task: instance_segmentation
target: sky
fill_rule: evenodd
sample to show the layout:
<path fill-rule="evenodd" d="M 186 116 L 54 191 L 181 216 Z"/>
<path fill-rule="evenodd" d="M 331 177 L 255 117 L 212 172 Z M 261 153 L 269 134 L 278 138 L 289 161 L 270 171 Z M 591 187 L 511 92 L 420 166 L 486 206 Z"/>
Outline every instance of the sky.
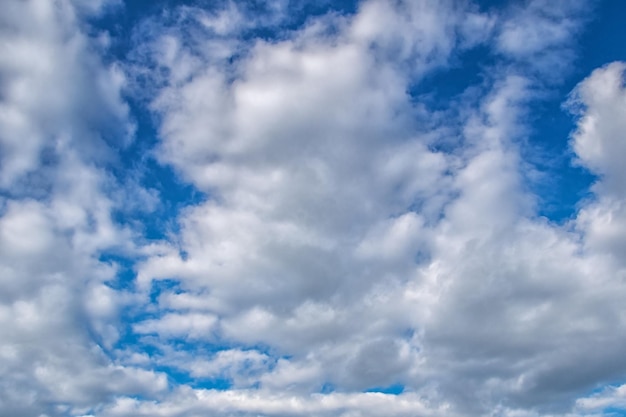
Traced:
<path fill-rule="evenodd" d="M 617 417 L 626 416 L 626 78 L 626 3 L 619 0 L 339 0 L 3 0 L 0 15 L 0 415 L 15 417 Z"/>

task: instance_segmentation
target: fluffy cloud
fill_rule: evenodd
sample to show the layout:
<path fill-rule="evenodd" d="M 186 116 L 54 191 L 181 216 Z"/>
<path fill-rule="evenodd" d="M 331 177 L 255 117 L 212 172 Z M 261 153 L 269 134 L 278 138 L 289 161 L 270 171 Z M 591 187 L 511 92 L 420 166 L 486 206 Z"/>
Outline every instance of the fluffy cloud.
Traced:
<path fill-rule="evenodd" d="M 578 85 L 567 102 L 578 118 L 570 141 L 578 162 L 598 176 L 593 195 L 568 223 L 558 224 L 537 216 L 536 199 L 527 186 L 524 142 L 530 109 L 556 79 L 547 76 L 570 65 L 585 5 L 578 1 L 570 11 L 543 1 L 531 1 L 508 8 L 485 10 L 467 2 L 390 2 L 364 1 L 354 14 L 327 13 L 294 28 L 291 13 L 302 6 L 270 1 L 264 15 L 253 21 L 247 8 L 231 1 L 213 11 L 184 6 L 148 18 L 136 28 L 131 63 L 108 65 L 98 56 L 108 47 L 105 35 L 87 35 L 86 18 L 107 9 L 107 4 L 11 2 L 0 48 L 15 48 L 14 59 L 0 58 L 2 88 L 0 120 L 2 199 L 0 203 L 0 329 L 0 413 L 13 415 L 132 416 L 258 415 L 357 416 L 544 416 L 587 415 L 623 405 L 623 387 L 610 386 L 625 375 L 624 257 L 626 221 L 623 175 L 624 64 L 615 63 L 597 70 Z M 159 139 L 151 151 L 159 165 L 169 165 L 205 197 L 178 212 L 177 227 L 161 241 L 149 242 L 129 223 L 119 221 L 134 206 L 154 206 L 155 195 L 137 180 L 116 177 L 116 155 L 123 155 L 134 130 L 122 92 L 126 85 L 154 115 Z M 434 110 L 429 101 L 408 93 L 415 85 L 425 88 L 476 45 L 485 50 L 485 60 L 492 62 L 482 81 Z M 112 255 L 132 257 L 135 278 L 120 285 L 121 264 L 108 261 Z M 269 28 L 276 30 L 272 38 L 258 35 Z"/>
<path fill-rule="evenodd" d="M 619 155 L 623 154 L 626 146 L 619 138 L 626 128 L 626 123 L 622 117 L 626 109 L 626 95 L 624 91 L 624 73 L 626 66 L 623 62 L 615 62 L 596 70 L 575 89 L 568 103 L 573 111 L 578 111 L 580 118 L 577 129 L 572 138 L 572 147 L 579 158 L 579 162 L 595 173 L 601 176 L 601 182 L 595 187 L 601 187 L 597 191 L 602 194 L 612 194 L 622 198 L 626 193 L 621 180 L 625 174 L 623 165 L 620 161 Z"/>
<path fill-rule="evenodd" d="M 106 284 L 116 279 L 116 266 L 98 261 L 105 250 L 133 247 L 132 232 L 114 222 L 112 214 L 120 202 L 108 194 L 117 185 L 113 178 L 101 169 L 105 162 L 113 160 L 114 152 L 110 145 L 124 145 L 133 126 L 127 118 L 128 108 L 121 98 L 124 77 L 117 67 L 104 65 L 97 54 L 102 46 L 100 40 L 87 37 L 80 30 L 80 14 L 97 12 L 96 2 L 78 10 L 68 1 L 10 1 L 4 3 L 0 26 L 0 188 L 0 280 L 3 289 L 0 298 L 0 413 L 15 416 L 45 415 L 50 416 L 75 415 L 116 394 L 148 395 L 167 389 L 167 376 L 148 370 L 124 367 L 110 360 L 106 350 L 119 338 L 117 322 L 119 307 L 125 303 L 125 295 L 116 293 Z"/>
<path fill-rule="evenodd" d="M 10 1 L 5 5 L 0 28 L 3 40 L 0 53 L 0 71 L 2 83 L 2 110 L 0 114 L 2 160 L 1 185 L 6 187 L 38 168 L 42 162 L 54 158 L 55 153 L 80 150 L 95 158 L 106 151 L 101 138 L 125 142 L 126 131 L 115 126 L 115 121 L 126 117 L 128 110 L 126 105 L 120 98 L 119 91 L 124 82 L 124 76 L 116 66 L 102 66 L 96 54 L 89 53 L 90 48 L 99 47 L 97 42 L 89 42 L 78 29 L 77 15 L 70 1 L 32 1 L 22 2 Z"/>
<path fill-rule="evenodd" d="M 203 310 L 220 316 L 219 331 L 224 341 L 251 347 L 261 343 L 290 358 L 281 360 L 258 380 L 263 387 L 314 391 L 329 383 L 339 390 L 360 390 L 397 383 L 434 401 L 449 400 L 460 410 L 482 414 L 493 395 L 512 407 L 569 407 L 569 399 L 620 373 L 608 364 L 621 363 L 617 347 L 624 343 L 618 332 L 603 344 L 604 355 L 564 383 L 558 379 L 596 345 L 569 346 L 567 341 L 590 340 L 611 334 L 623 290 L 613 270 L 594 254 L 581 254 L 586 233 L 559 227 L 534 217 L 534 197 L 525 190 L 519 140 L 524 134 L 526 105 L 539 97 L 538 84 L 517 64 L 493 77 L 491 90 L 482 100 L 459 103 L 466 108 L 453 130 L 411 103 L 405 92 L 407 83 L 446 63 L 462 29 L 458 15 L 468 9 L 418 3 L 396 9 L 385 2 L 368 2 L 353 19 L 338 19 L 339 33 L 331 38 L 314 24 L 283 42 L 257 42 L 237 64 L 233 81 L 220 66 L 210 65 L 185 84 L 171 83 L 153 103 L 163 117 L 161 158 L 172 163 L 210 196 L 207 202 L 188 211 L 181 219 L 181 245 L 147 261 L 139 270 L 140 283 L 177 276 L 183 293 L 165 294 L 163 299 L 178 300 L 177 309 Z M 527 8 L 508 11 L 496 34 L 495 47 L 524 61 L 569 42 L 577 29 L 576 16 L 534 1 Z M 516 48 L 517 30 L 542 29 L 553 35 L 537 34 L 528 51 Z M 453 153 L 437 152 L 436 143 L 455 143 Z M 608 276 L 601 285 L 595 274 L 603 268 Z M 542 15 L 538 27 L 522 23 Z M 409 71 L 404 67 L 414 60 L 420 63 Z"/>

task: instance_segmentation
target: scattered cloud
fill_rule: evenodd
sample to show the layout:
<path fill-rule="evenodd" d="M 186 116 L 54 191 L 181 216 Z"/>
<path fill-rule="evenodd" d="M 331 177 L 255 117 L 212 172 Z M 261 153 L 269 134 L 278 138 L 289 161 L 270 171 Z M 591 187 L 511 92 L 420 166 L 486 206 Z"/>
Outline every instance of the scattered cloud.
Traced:
<path fill-rule="evenodd" d="M 107 31 L 94 23 L 132 6 L 120 2 L 9 1 L 0 24 L 0 413 L 15 416 L 341 416 L 601 416 L 624 408 L 626 314 L 622 306 L 626 291 L 626 190 L 622 185 L 626 103 L 623 62 L 610 63 L 592 72 L 562 101 L 575 118 L 569 142 L 576 163 L 597 176 L 590 199 L 582 201 L 570 221 L 558 222 L 538 216 L 537 197 L 526 182 L 533 163 L 524 160 L 534 104 L 555 98 L 550 94 L 577 57 L 577 43 L 591 5 L 578 0 L 567 7 L 537 0 L 495 7 L 463 1 L 362 1 L 349 11 L 337 8 L 308 16 L 306 4 L 274 1 L 258 7 L 228 1 L 212 7 L 164 2 L 158 13 L 136 21 L 128 55 L 113 57 Z M 463 90 L 436 103 L 410 91 L 417 85 L 425 91 L 440 77 L 455 83 L 453 69 L 467 64 L 468 55 L 484 68 L 481 80 L 468 76 Z M 144 232 L 159 203 L 160 193 L 181 196 L 171 229 L 151 241 Z M 203 197 L 189 202 L 176 190 L 158 190 L 147 179 L 173 172 Z"/>

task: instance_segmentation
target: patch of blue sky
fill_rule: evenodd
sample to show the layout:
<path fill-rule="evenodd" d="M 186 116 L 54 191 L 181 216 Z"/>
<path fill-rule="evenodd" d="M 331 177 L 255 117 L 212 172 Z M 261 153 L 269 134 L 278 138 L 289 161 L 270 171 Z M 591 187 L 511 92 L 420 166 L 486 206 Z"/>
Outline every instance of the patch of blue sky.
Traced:
<path fill-rule="evenodd" d="M 112 288 L 118 290 L 135 290 L 135 281 L 136 273 L 134 269 L 135 261 L 128 257 L 113 253 L 102 252 L 100 255 L 98 260 L 115 268 L 116 272 L 115 278 L 113 280 L 107 281 L 107 285 Z"/>
<path fill-rule="evenodd" d="M 285 3 L 285 9 L 277 11 L 271 2 L 263 0 L 244 0 L 236 3 L 240 11 L 250 20 L 254 20 L 255 24 L 243 29 L 239 35 L 241 40 L 252 42 L 257 40 L 274 41 L 279 41 L 289 36 L 292 31 L 300 29 L 308 23 L 311 19 L 331 13 L 346 15 L 354 14 L 357 10 L 359 1 L 353 0 L 343 0 L 337 1 L 323 0 L 315 2 L 304 0 L 296 0 Z"/>
<path fill-rule="evenodd" d="M 623 23 L 623 17 L 626 13 L 626 3 L 614 1 L 599 1 L 589 17 L 589 21 L 581 34 L 576 51 L 577 58 L 551 95 L 549 100 L 534 103 L 529 115 L 531 130 L 529 141 L 535 152 L 534 161 L 538 168 L 545 173 L 543 180 L 532 184 L 532 188 L 539 198 L 539 214 L 557 222 L 565 221 L 575 214 L 580 202 L 591 196 L 589 188 L 596 179 L 590 172 L 576 165 L 569 143 L 570 134 L 574 128 L 574 118 L 563 105 L 568 95 L 580 80 L 584 78 L 596 68 L 613 61 L 626 59 L 626 46 L 622 41 L 626 36 L 626 27 Z"/>
<path fill-rule="evenodd" d="M 138 347 L 142 347 L 141 352 L 151 357 L 152 367 L 155 371 L 165 373 L 174 385 L 184 384 L 196 389 L 230 390 L 234 387 L 233 379 L 235 374 L 229 375 L 230 369 L 226 368 L 216 371 L 209 375 L 203 375 L 188 364 L 183 367 L 176 364 L 168 364 L 163 349 L 164 345 L 146 338 L 146 343 Z M 188 354 L 196 360 L 205 361 L 211 361 L 221 352 L 229 349 L 229 347 L 196 341 L 174 341 L 165 345 L 169 351 L 181 354 Z M 245 362 L 236 368 L 237 375 L 247 374 L 254 375 L 255 371 L 250 363 Z M 269 358 L 265 368 L 270 371 L 275 368 L 277 358 Z M 251 382 L 251 388 L 259 388 L 258 382 Z M 137 343 L 132 347 L 137 348 Z"/>
<path fill-rule="evenodd" d="M 123 323 L 122 335 L 118 341 L 117 341 L 112 350 L 107 351 L 112 358 L 115 354 L 114 350 L 120 351 L 132 351 L 136 352 L 138 351 L 152 358 L 154 358 L 161 354 L 163 345 L 160 342 L 154 335 L 140 335 L 131 330 L 133 323 L 127 321 Z"/>
<path fill-rule="evenodd" d="M 133 328 L 134 325 L 146 320 L 157 319 L 165 313 L 157 308 L 151 308 L 140 305 L 130 305 L 120 310 L 120 338 L 114 346 L 117 349 L 132 349 L 136 347 L 141 347 L 142 351 L 150 356 L 158 352 L 158 342 L 154 339 L 136 333 Z M 154 306 L 158 303 L 159 297 L 163 292 L 176 292 L 179 287 L 179 281 L 172 279 L 153 281 L 150 289 L 148 302 Z M 134 282 L 127 282 L 127 287 L 122 289 L 132 289 Z"/>
<path fill-rule="evenodd" d="M 367 390 L 364 392 L 380 393 L 392 395 L 399 395 L 403 393 L 405 389 L 405 386 L 401 384 L 392 384 L 392 385 L 381 387 L 374 387 Z"/>
<path fill-rule="evenodd" d="M 617 378 L 615 379 L 610 381 L 604 384 L 598 386 L 591 390 L 588 396 L 594 396 L 611 389 L 615 389 L 621 386 L 626 384 L 626 379 L 622 378 Z"/>
<path fill-rule="evenodd" d="M 608 417 L 626 417 L 626 408 L 607 407 L 609 408 L 607 408 L 603 409 L 603 415 L 607 416 Z"/>
<path fill-rule="evenodd" d="M 372 387 L 364 390 L 361 392 L 368 393 L 379 393 L 391 395 L 400 395 L 405 392 L 406 387 L 402 384 L 397 383 L 386 386 Z M 332 382 L 327 382 L 323 384 L 319 390 L 319 393 L 324 394 L 328 394 L 336 392 L 337 388 Z"/>
<path fill-rule="evenodd" d="M 323 384 L 319 391 L 322 394 L 329 394 L 335 392 L 336 388 L 336 387 L 334 384 L 327 382 Z"/>
<path fill-rule="evenodd" d="M 218 375 L 203 377 L 193 375 L 192 370 L 182 368 L 172 364 L 168 364 L 165 357 L 164 347 L 174 352 L 185 353 L 192 353 L 195 359 L 208 359 L 214 354 L 222 350 L 216 346 L 211 349 L 212 345 L 207 343 L 175 341 L 165 344 L 154 336 L 138 336 L 129 330 L 125 335 L 115 346 L 116 351 L 136 352 L 146 355 L 150 358 L 150 369 L 166 374 L 172 386 L 187 385 L 199 389 L 204 389 L 227 390 L 232 388 L 232 381 L 223 375 Z M 103 349 L 111 358 L 115 357 L 116 352 L 112 350 Z M 202 351 L 196 347 L 201 345 Z"/>
<path fill-rule="evenodd" d="M 232 388 L 232 385 L 231 381 L 225 378 L 199 378 L 191 376 L 189 372 L 173 366 L 160 366 L 158 365 L 153 367 L 155 371 L 167 374 L 170 383 L 174 386 L 186 385 L 196 389 L 228 390 Z"/>
<path fill-rule="evenodd" d="M 146 103 L 128 98 L 132 119 L 136 126 L 135 138 L 128 146 L 117 149 L 119 160 L 110 166 L 110 171 L 120 183 L 137 182 L 145 189 L 153 192 L 157 200 L 153 207 L 140 207 L 136 210 L 119 210 L 115 213 L 117 221 L 121 224 L 128 223 L 140 229 L 146 239 L 164 239 L 171 233 L 177 233 L 180 227 L 176 221 L 180 210 L 184 207 L 198 204 L 207 198 L 205 194 L 187 182 L 169 165 L 163 164 L 156 160 L 154 148 L 158 143 L 158 133 L 155 127 L 156 121 L 146 108 Z"/>
<path fill-rule="evenodd" d="M 450 105 L 454 106 L 465 92 L 483 85 L 487 80 L 489 75 L 497 61 L 491 53 L 489 47 L 485 45 L 478 45 L 451 55 L 448 65 L 425 75 L 425 77 L 416 81 L 408 86 L 407 92 L 413 101 L 425 104 L 432 110 L 450 110 Z"/>
<path fill-rule="evenodd" d="M 117 212 L 115 217 L 119 224 L 128 225 L 140 232 L 143 238 L 149 240 L 162 240 L 176 234 L 180 231 L 180 224 L 178 218 L 181 210 L 187 207 L 198 205 L 209 197 L 204 193 L 183 180 L 170 166 L 160 165 L 153 160 L 148 160 L 143 168 L 143 174 L 142 185 L 154 191 L 158 202 L 151 210 L 143 211 L 137 211 L 133 213 Z"/>
<path fill-rule="evenodd" d="M 172 233 L 178 233 L 177 217 L 181 208 L 199 203 L 205 199 L 205 195 L 183 179 L 172 167 L 156 160 L 155 148 L 159 141 L 157 127 L 158 123 L 157 116 L 148 109 L 148 104 L 153 97 L 151 87 L 140 79 L 132 79 L 127 87 L 125 99 L 130 111 L 130 121 L 135 127 L 134 139 L 125 145 L 113 137 L 106 141 L 116 152 L 116 160 L 107 165 L 107 169 L 122 186 L 133 182 L 154 193 L 158 201 L 154 207 L 143 210 L 128 210 L 124 208 L 113 213 L 118 224 L 134 226 L 147 239 L 164 239 Z M 164 11 L 184 3 L 171 0 L 145 1 L 140 0 L 113 7 L 90 22 L 97 33 L 107 32 L 110 40 L 110 46 L 103 51 L 102 58 L 107 62 L 123 66 L 126 72 L 131 70 L 125 66 L 132 61 L 129 56 L 138 41 L 134 36 L 138 26 L 148 17 L 161 15 Z"/>
<path fill-rule="evenodd" d="M 531 116 L 531 128 L 526 146 L 522 151 L 523 155 L 527 161 L 534 165 L 534 169 L 539 173 L 539 177 L 527 178 L 531 190 L 538 199 L 538 215 L 543 216 L 552 221 L 557 222 L 566 221 L 575 215 L 581 202 L 588 199 L 592 196 L 590 188 L 596 178 L 592 173 L 576 164 L 574 155 L 569 146 L 569 138 L 574 126 L 572 116 L 563 108 L 559 99 L 566 97 L 567 91 L 558 98 L 549 102 L 536 102 Z"/>
<path fill-rule="evenodd" d="M 286 31 L 294 30 L 300 28 L 312 18 L 330 13 L 337 13 L 343 15 L 350 15 L 356 13 L 359 4 L 358 0 L 341 0 L 337 1 L 323 0 L 313 2 L 306 0 L 296 0 L 285 3 L 285 9 L 280 11 L 275 10 L 278 3 L 265 0 L 239 0 L 233 3 L 228 0 L 205 1 L 201 0 L 138 0 L 130 2 L 125 2 L 123 6 L 114 7 L 91 21 L 95 30 L 105 31 L 109 33 L 112 42 L 108 52 L 110 59 L 122 61 L 135 46 L 133 38 L 139 25 L 149 17 L 174 18 L 172 11 L 179 7 L 197 7 L 209 13 L 217 13 L 228 8 L 232 3 L 244 14 L 248 20 L 258 23 L 248 28 L 244 28 L 240 34 L 243 40 L 262 39 L 271 40 L 280 39 Z M 283 15 L 277 20 L 269 19 L 269 24 L 262 24 L 264 19 L 278 12 Z"/>
<path fill-rule="evenodd" d="M 143 305 L 132 304 L 124 307 L 120 311 L 120 337 L 114 347 L 116 349 L 130 349 L 141 348 L 142 352 L 150 356 L 159 352 L 158 341 L 149 335 L 143 335 L 137 334 L 134 330 L 134 325 L 143 321 L 159 318 L 164 313 L 156 308 L 147 308 Z M 159 296 L 165 291 L 177 290 L 179 284 L 177 280 L 164 280 L 154 281 L 150 290 L 148 302 L 153 305 L 157 305 Z M 129 281 L 125 282 L 126 286 L 120 288 L 123 290 L 133 290 L 135 273 L 127 271 Z M 114 288 L 119 288 L 111 285 Z"/>
<path fill-rule="evenodd" d="M 626 25 L 624 25 L 624 17 L 626 13 L 626 4 L 622 1 L 605 0 L 596 2 L 597 6 L 586 27 L 581 38 L 579 53 L 580 58 L 573 69 L 574 75 L 574 80 L 578 80 L 586 76 L 594 69 L 611 62 L 626 59 L 626 45 L 623 41 L 626 36 Z"/>
<path fill-rule="evenodd" d="M 181 293 L 180 285 L 180 281 L 176 279 L 163 279 L 153 281 L 151 286 L 150 293 L 150 303 L 158 303 L 159 297 L 164 293 Z"/>
<path fill-rule="evenodd" d="M 267 369 L 273 369 L 279 359 L 290 359 L 290 356 L 282 356 L 276 352 L 270 346 L 257 344 L 246 346 L 229 342 L 221 338 L 218 331 L 204 338 L 190 338 L 184 335 L 173 335 L 165 340 L 155 334 L 139 334 L 133 329 L 134 325 L 143 321 L 161 318 L 165 311 L 150 309 L 125 308 L 122 312 L 120 338 L 111 349 L 102 347 L 104 353 L 113 359 L 121 352 L 137 352 L 148 356 L 156 371 L 166 373 L 172 383 L 189 385 L 194 388 L 203 389 L 226 390 L 232 388 L 232 381 L 222 373 L 208 376 L 195 376 L 192 369 L 183 368 L 167 363 L 166 356 L 172 352 L 191 355 L 194 359 L 211 360 L 220 352 L 232 349 L 240 349 L 244 351 L 253 351 L 268 356 Z M 154 285 L 150 294 L 151 303 L 156 303 L 160 294 L 166 291 L 177 290 L 178 282 L 174 280 L 163 280 Z M 250 364 L 244 362 L 238 372 L 246 372 Z"/>

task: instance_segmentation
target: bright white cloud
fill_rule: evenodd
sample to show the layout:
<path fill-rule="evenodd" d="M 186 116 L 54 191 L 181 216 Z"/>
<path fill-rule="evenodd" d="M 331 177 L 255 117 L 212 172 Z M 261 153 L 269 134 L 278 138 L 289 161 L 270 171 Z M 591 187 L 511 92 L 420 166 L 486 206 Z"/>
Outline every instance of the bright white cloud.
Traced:
<path fill-rule="evenodd" d="M 42 161 L 53 157 L 56 152 L 63 153 L 78 150 L 88 153 L 91 158 L 101 158 L 107 151 L 99 137 L 114 138 L 120 143 L 125 143 L 126 127 L 115 126 L 115 121 L 126 116 L 128 109 L 119 96 L 125 78 L 116 66 L 106 67 L 100 64 L 97 56 L 89 51 L 97 43 L 88 44 L 88 40 L 78 30 L 77 16 L 70 1 L 33 1 L 9 1 L 3 8 L 0 26 L 3 41 L 0 47 L 0 71 L 2 82 L 2 100 L 0 111 L 0 145 L 2 150 L 0 186 L 7 187 L 24 176 L 38 169 Z"/>
<path fill-rule="evenodd" d="M 413 395 L 408 395 L 402 398 L 376 393 L 313 395 L 307 398 L 290 396 L 285 394 L 270 394 L 252 391 L 233 391 L 221 392 L 202 390 L 185 390 L 178 393 L 174 400 L 161 403 L 150 403 L 129 399 L 121 399 L 100 414 L 105 417 L 148 416 L 189 416 L 210 413 L 219 413 L 226 416 L 247 415 L 259 415 L 328 416 L 339 416 L 343 417 L 358 416 L 368 417 L 389 414 L 400 416 L 410 416 L 417 415 L 432 416 L 445 414 L 455 416 L 445 406 L 434 410 L 430 408 Z"/>
<path fill-rule="evenodd" d="M 626 107 L 626 93 L 624 85 L 624 72 L 626 68 L 626 64 L 622 62 L 615 62 L 596 70 L 575 89 L 568 104 L 573 111 L 579 111 L 580 118 L 577 129 L 572 138 L 572 146 L 581 163 L 595 173 L 601 176 L 601 182 L 597 185 L 602 188 L 596 191 L 603 193 L 615 194 L 619 197 L 623 197 L 626 193 L 622 179 L 626 173 L 625 169 L 620 157 L 626 149 L 626 142 L 621 137 L 626 128 L 626 122 L 623 117 Z"/>
<path fill-rule="evenodd" d="M 122 201 L 108 193 L 117 187 L 116 182 L 101 169 L 103 163 L 112 160 L 114 152 L 108 145 L 125 145 L 133 128 L 127 117 L 129 109 L 120 97 L 125 78 L 117 67 L 104 65 L 98 55 L 101 44 L 80 31 L 82 13 L 96 13 L 100 6 L 94 2 L 78 12 L 69 1 L 5 1 L 0 19 L 0 203 L 0 330 L 0 414 L 15 416 L 56 416 L 81 414 L 115 395 L 150 395 L 167 390 L 167 376 L 153 371 L 121 366 L 111 361 L 105 352 L 119 339 L 118 308 L 128 303 L 132 295 L 117 293 L 104 283 L 115 280 L 116 266 L 98 261 L 104 250 L 119 248 L 130 249 L 134 246 L 131 232 L 114 221 L 113 210 L 120 207 Z"/>
<path fill-rule="evenodd" d="M 370 2 L 351 21 L 339 20 L 341 31 L 334 39 L 312 29 L 278 43 L 257 43 L 239 64 L 238 78 L 231 82 L 219 66 L 211 66 L 185 85 L 171 84 L 154 103 L 163 116 L 163 157 L 216 197 L 186 213 L 182 219 L 181 256 L 175 250 L 149 260 L 140 271 L 141 280 L 179 276 L 188 295 L 166 295 L 168 300 L 190 300 L 177 308 L 199 309 L 198 296 L 205 301 L 201 307 L 221 316 L 219 325 L 226 340 L 249 346 L 264 343 L 289 356 L 260 380 L 263 386 L 316 390 L 326 383 L 350 390 L 400 383 L 417 392 L 427 383 L 426 398 L 448 398 L 461 409 L 494 391 L 514 405 L 543 405 L 551 395 L 567 397 L 596 378 L 604 378 L 599 362 L 593 377 L 584 373 L 568 385 L 555 384 L 567 363 L 574 364 L 589 345 L 555 357 L 555 350 L 566 341 L 608 332 L 602 315 L 618 313 L 599 306 L 606 291 L 622 292 L 611 278 L 595 297 L 588 294 L 597 260 L 579 256 L 578 235 L 533 218 L 534 198 L 524 190 L 518 140 L 524 133 L 525 106 L 539 95 L 531 79 L 516 74 L 494 79 L 493 90 L 461 121 L 462 130 L 437 130 L 438 125 L 419 125 L 404 116 L 425 117 L 410 104 L 404 91 L 408 74 L 399 63 L 416 59 L 428 68 L 444 64 L 455 42 L 454 29 L 458 10 L 421 3 L 404 18 L 387 3 Z M 549 14 L 555 39 L 537 35 L 536 52 L 568 42 L 575 28 L 552 8 L 536 3 L 507 18 L 500 40 L 512 48 L 514 23 L 537 14 Z M 459 150 L 454 155 L 430 151 L 429 146 L 445 139 L 453 134 Z M 617 359 L 617 352 L 609 348 L 607 362 Z M 463 392 L 468 383 L 475 387 L 475 395 Z M 618 335 L 610 342 L 616 346 L 622 341 Z M 420 24 L 425 16 L 436 23 Z"/>
<path fill-rule="evenodd" d="M 622 387 L 609 387 L 625 374 L 626 315 L 623 308 L 626 249 L 626 194 L 622 183 L 626 106 L 622 62 L 597 69 L 577 86 L 568 102 L 579 118 L 570 142 L 579 163 L 598 175 L 593 200 L 583 201 L 571 222 L 558 225 L 536 215 L 536 196 L 529 191 L 523 154 L 530 106 L 544 97 L 551 73 L 570 66 L 585 4 L 577 2 L 569 9 L 540 0 L 486 12 L 466 1 L 370 1 L 361 3 L 355 15 L 328 14 L 309 19 L 302 28 L 279 29 L 277 39 L 256 39 L 253 31 L 291 23 L 286 2 L 267 3 L 269 13 L 255 21 L 247 8 L 233 1 L 214 11 L 180 6 L 138 24 L 130 63 L 107 65 L 100 56 L 107 46 L 90 35 L 86 17 L 105 11 L 110 3 L 11 1 L 1 23 L 0 62 L 0 178 L 4 193 L 0 200 L 0 414 L 20 416 L 321 416 L 581 416 L 624 405 Z M 159 242 L 146 242 L 131 221 L 122 225 L 118 216 L 157 207 L 157 195 L 134 176 L 117 178 L 109 165 L 128 146 L 133 127 L 122 93 L 128 81 L 131 93 L 141 85 L 135 104 L 144 105 L 155 115 L 159 138 L 152 153 L 161 165 L 169 165 L 207 198 L 178 212 L 178 228 Z M 464 51 L 479 44 L 494 62 L 480 85 L 473 85 L 437 110 L 407 91 L 448 70 Z M 114 288 L 121 266 L 101 259 L 112 254 L 136 257 L 134 281 L 122 290 Z M 400 395 L 367 392 L 401 385 Z M 227 381 L 229 389 L 202 389 L 217 381 Z"/>

